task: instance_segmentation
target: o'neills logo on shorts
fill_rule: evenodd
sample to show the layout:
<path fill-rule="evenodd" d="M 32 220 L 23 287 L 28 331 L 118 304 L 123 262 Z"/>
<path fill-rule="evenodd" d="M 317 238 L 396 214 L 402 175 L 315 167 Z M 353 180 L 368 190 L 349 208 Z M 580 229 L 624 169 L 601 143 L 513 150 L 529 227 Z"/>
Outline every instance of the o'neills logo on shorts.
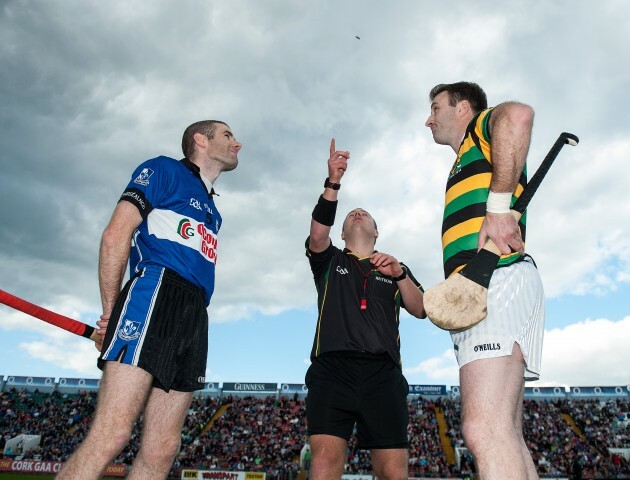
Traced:
<path fill-rule="evenodd" d="M 474 351 L 477 352 L 482 351 L 497 350 L 501 350 L 500 343 L 485 343 L 487 344 L 482 344 L 474 346 Z"/>

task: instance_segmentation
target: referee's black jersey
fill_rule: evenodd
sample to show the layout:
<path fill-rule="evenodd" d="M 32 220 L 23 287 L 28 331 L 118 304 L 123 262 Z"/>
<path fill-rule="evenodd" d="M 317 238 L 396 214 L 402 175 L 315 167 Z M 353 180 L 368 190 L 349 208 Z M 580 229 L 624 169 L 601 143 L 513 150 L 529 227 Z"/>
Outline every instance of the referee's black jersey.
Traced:
<path fill-rule="evenodd" d="M 310 251 L 307 238 L 306 249 L 318 294 L 318 321 L 311 356 L 311 360 L 327 352 L 366 352 L 376 354 L 387 353 L 397 365 L 401 366 L 399 326 L 399 315 L 400 307 L 404 307 L 397 284 L 391 277 L 382 274 L 372 266 L 368 257 L 361 259 L 347 249 L 341 250 L 331 244 L 325 251 L 318 253 Z M 408 275 L 415 285 L 422 291 L 422 287 L 407 268 Z M 361 309 L 363 298 L 365 308 Z"/>

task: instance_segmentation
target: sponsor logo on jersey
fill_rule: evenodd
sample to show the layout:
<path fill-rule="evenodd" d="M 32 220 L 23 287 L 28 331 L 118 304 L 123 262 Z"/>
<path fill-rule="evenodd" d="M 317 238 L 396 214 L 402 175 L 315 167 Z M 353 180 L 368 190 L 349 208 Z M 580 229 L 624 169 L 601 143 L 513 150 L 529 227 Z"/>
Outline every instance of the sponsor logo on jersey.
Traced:
<path fill-rule="evenodd" d="M 340 267 L 342 266 L 338 266 L 337 265 L 336 270 L 339 274 L 344 275 L 349 273 L 347 269 L 345 268 Z"/>
<path fill-rule="evenodd" d="M 140 322 L 134 321 L 127 319 L 125 319 L 123 324 L 119 330 L 118 335 L 121 339 L 129 341 L 139 338 L 140 334 Z"/>
<path fill-rule="evenodd" d="M 190 206 L 192 206 L 196 209 L 198 210 L 202 210 L 201 204 L 198 200 L 194 198 L 190 198 Z"/>
<path fill-rule="evenodd" d="M 168 210 L 153 209 L 147 219 L 148 233 L 154 235 L 159 239 L 175 242 L 183 246 L 196 250 L 210 262 L 216 263 L 217 253 L 217 234 L 211 230 L 212 223 L 208 226 L 190 217 L 185 217 Z"/>
<path fill-rule="evenodd" d="M 481 351 L 500 350 L 501 348 L 500 343 L 485 343 L 487 344 L 482 344 L 474 346 L 474 351 L 477 352 Z"/>
<path fill-rule="evenodd" d="M 129 197 L 136 201 L 138 204 L 142 209 L 142 210 L 146 210 L 146 205 L 144 201 L 140 196 L 138 193 L 131 191 L 127 191 L 122 194 L 122 197 Z"/>
<path fill-rule="evenodd" d="M 183 218 L 179 223 L 177 228 L 177 232 L 182 238 L 187 239 L 191 238 L 195 235 L 193 225 L 192 227 L 191 221 L 187 218 Z"/>
<path fill-rule="evenodd" d="M 204 224 L 199 223 L 197 226 L 197 232 L 201 235 L 202 239 L 201 246 L 201 253 L 214 263 L 216 263 L 216 259 L 217 255 L 216 250 L 218 241 L 216 235 L 210 230 L 206 228 Z"/>
<path fill-rule="evenodd" d="M 379 276 L 375 276 L 374 278 L 379 281 L 390 284 L 393 284 L 393 281 L 390 279 L 383 277 Z"/>
<path fill-rule="evenodd" d="M 154 171 L 152 169 L 148 168 L 143 168 L 139 175 L 138 176 L 134 181 L 134 183 L 146 186 L 149 184 L 149 178 L 153 175 Z"/>

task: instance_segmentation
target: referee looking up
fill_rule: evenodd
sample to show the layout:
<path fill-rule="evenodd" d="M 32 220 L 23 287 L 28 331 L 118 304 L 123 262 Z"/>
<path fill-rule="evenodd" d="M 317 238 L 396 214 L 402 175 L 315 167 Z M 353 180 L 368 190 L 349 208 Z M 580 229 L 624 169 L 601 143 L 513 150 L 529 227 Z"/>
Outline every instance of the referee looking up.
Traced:
<path fill-rule="evenodd" d="M 309 237 L 306 242 L 306 249 L 318 294 L 318 319 L 311 356 L 312 363 L 306 374 L 308 393 L 306 404 L 308 430 L 312 454 L 311 480 L 338 479 L 343 473 L 348 443 L 356 423 L 359 449 L 371 449 L 373 469 L 380 480 L 408 479 L 407 438 L 408 412 L 407 406 L 408 384 L 402 373 L 398 324 L 400 306 L 419 319 L 425 317 L 422 289 L 407 267 L 391 255 L 375 251 L 374 247 L 378 232 L 376 223 L 369 213 L 359 208 L 352 210 L 345 218 L 342 229 L 343 251 L 332 244 L 329 234 L 335 219 L 340 182 L 346 170 L 350 155 L 348 151 L 337 151 L 332 138 L 325 189 L 313 211 Z"/>

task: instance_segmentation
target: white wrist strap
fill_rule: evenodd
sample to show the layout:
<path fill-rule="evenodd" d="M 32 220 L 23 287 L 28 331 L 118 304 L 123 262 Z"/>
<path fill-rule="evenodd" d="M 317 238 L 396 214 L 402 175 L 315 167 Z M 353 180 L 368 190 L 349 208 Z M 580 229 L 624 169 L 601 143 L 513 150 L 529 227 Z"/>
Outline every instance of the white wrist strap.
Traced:
<path fill-rule="evenodd" d="M 512 193 L 510 192 L 500 193 L 489 191 L 487 202 L 486 211 L 490 213 L 501 214 L 510 213 L 510 206 L 512 198 Z"/>

